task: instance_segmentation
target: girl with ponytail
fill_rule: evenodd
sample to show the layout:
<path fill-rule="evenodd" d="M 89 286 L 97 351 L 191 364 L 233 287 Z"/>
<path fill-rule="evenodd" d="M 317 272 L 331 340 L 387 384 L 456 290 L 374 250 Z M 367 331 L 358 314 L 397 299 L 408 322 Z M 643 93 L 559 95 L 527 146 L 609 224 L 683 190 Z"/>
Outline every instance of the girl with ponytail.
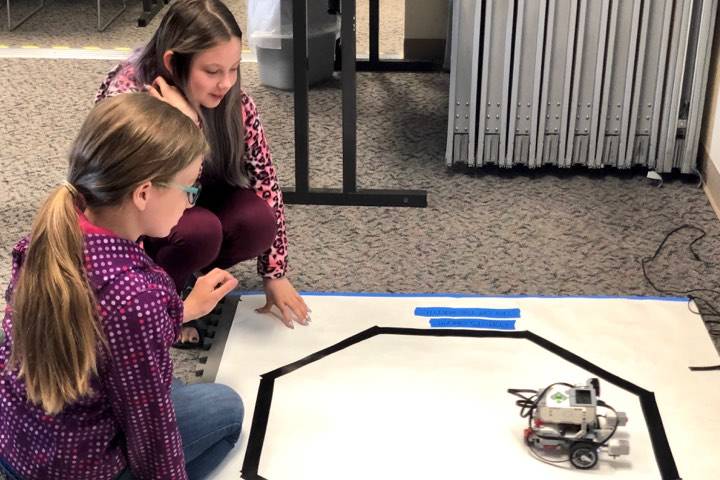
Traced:
<path fill-rule="evenodd" d="M 5 296 L 7 306 L 2 326 L 5 336 L 0 346 L 0 469 L 9 479 L 78 479 L 152 478 L 177 479 L 203 477 L 217 464 L 238 439 L 242 420 L 242 403 L 236 393 L 221 384 L 185 385 L 173 380 L 169 350 L 183 323 L 208 313 L 238 283 L 230 274 L 217 268 L 200 279 L 184 303 L 177 295 L 172 279 L 147 256 L 137 241 L 142 235 L 166 236 L 182 215 L 198 198 L 197 178 L 208 147 L 201 132 L 189 118 L 166 103 L 145 94 L 135 93 L 115 97 L 99 103 L 87 117 L 71 150 L 67 180 L 50 194 L 35 218 L 30 234 L 14 247 L 11 281 Z"/>

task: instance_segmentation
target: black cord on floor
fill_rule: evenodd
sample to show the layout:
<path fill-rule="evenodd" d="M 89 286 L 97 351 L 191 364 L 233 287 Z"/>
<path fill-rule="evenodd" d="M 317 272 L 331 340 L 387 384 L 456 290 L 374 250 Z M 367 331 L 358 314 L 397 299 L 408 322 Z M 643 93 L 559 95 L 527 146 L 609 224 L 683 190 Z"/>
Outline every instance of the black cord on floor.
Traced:
<path fill-rule="evenodd" d="M 667 234 L 656 250 L 652 257 L 646 257 L 641 260 L 642 269 L 645 280 L 658 292 L 671 295 L 686 295 L 688 298 L 688 309 L 693 313 L 703 316 L 720 317 L 720 312 L 711 301 L 696 294 L 701 293 L 706 293 L 715 296 L 720 296 L 720 290 L 708 289 L 700 289 L 678 290 L 660 288 L 649 278 L 646 267 L 656 259 L 671 236 L 680 231 L 686 229 L 694 230 L 700 232 L 700 235 L 691 241 L 688 247 L 691 253 L 696 260 L 710 266 L 711 264 L 702 260 L 694 249 L 694 244 L 706 236 L 706 232 L 701 228 L 691 225 L 685 224 L 673 230 Z M 706 307 L 702 310 L 708 310 L 708 313 L 692 310 L 690 301 L 695 301 L 699 309 L 701 306 L 700 302 Z M 703 322 L 707 324 L 720 324 L 720 320 L 707 320 L 703 318 Z"/>
<path fill-rule="evenodd" d="M 705 298 L 689 296 L 688 307 L 692 313 L 706 317 L 720 317 L 720 314 Z M 707 324 L 720 324 L 720 320 L 703 320 Z M 698 306 L 698 310 L 693 310 L 690 306 L 690 300 L 694 300 L 697 306 Z M 701 307 L 701 303 L 705 305 L 704 308 L 699 308 Z M 713 313 L 707 313 L 707 311 L 715 312 Z"/>

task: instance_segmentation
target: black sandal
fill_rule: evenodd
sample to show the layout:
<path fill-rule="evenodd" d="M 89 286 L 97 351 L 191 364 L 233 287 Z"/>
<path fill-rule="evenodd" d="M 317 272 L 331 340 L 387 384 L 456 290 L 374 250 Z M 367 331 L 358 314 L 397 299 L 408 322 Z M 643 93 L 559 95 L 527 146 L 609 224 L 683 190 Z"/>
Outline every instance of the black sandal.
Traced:
<path fill-rule="evenodd" d="M 195 328 L 198 334 L 198 338 L 197 342 L 189 341 L 184 342 L 179 340 L 171 346 L 175 347 L 174 348 L 190 350 L 193 349 L 202 349 L 204 345 L 204 339 L 207 332 L 205 328 L 202 328 L 202 325 L 199 319 L 195 319 L 197 320 L 192 320 L 183 324 L 182 328 L 188 327 Z"/>

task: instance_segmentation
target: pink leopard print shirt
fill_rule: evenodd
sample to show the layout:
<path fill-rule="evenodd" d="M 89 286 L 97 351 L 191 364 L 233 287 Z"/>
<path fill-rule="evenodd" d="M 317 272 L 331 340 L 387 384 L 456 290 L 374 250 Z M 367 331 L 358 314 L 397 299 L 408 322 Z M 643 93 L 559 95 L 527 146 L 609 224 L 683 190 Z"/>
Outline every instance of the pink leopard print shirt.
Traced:
<path fill-rule="evenodd" d="M 271 248 L 258 257 L 258 273 L 265 278 L 282 278 L 287 273 L 288 265 L 287 260 L 288 244 L 286 232 L 283 197 L 277 179 L 276 169 L 273 164 L 262 124 L 255 104 L 251 97 L 243 92 L 241 97 L 245 132 L 245 156 L 251 186 L 259 197 L 266 201 L 275 213 L 277 224 L 277 232 Z M 133 65 L 124 61 L 108 73 L 96 94 L 95 101 L 123 93 L 145 91 L 144 86 L 136 79 Z"/>

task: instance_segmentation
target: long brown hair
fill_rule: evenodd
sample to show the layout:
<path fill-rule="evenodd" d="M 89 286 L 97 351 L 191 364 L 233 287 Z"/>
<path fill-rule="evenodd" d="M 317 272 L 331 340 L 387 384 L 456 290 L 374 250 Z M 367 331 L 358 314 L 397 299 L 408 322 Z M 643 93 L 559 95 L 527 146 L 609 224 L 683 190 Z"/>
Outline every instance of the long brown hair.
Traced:
<path fill-rule="evenodd" d="M 135 93 L 116 96 L 102 101 L 88 115 L 71 149 L 67 181 L 52 193 L 40 209 L 33 223 L 28 247 L 11 300 L 13 313 L 12 352 L 8 366 L 19 369 L 19 376 L 24 379 L 28 399 L 42 408 L 49 414 L 57 414 L 65 406 L 90 393 L 90 377 L 97 372 L 96 351 L 105 341 L 98 319 L 94 296 L 87 279 L 84 267 L 84 239 L 78 223 L 78 208 L 99 209 L 120 204 L 131 195 L 136 187 L 146 181 L 169 181 L 181 170 L 207 151 L 207 145 L 200 131 L 189 118 L 173 107 L 146 94 Z"/>
<path fill-rule="evenodd" d="M 234 38 L 242 39 L 242 32 L 231 12 L 221 0 L 177 0 L 167 11 L 154 35 L 134 61 L 137 79 L 145 84 L 151 84 L 157 76 L 161 76 L 179 88 L 188 99 L 187 86 L 194 55 Z M 244 159 L 245 151 L 245 134 L 242 114 L 240 73 L 238 79 L 217 107 L 212 109 L 201 107 L 201 113 L 205 134 L 211 147 L 210 157 L 203 167 L 203 173 L 211 178 L 219 178 L 231 185 L 248 188 L 249 180 Z M 168 50 L 173 52 L 171 59 L 172 72 L 166 69 L 162 57 Z"/>

